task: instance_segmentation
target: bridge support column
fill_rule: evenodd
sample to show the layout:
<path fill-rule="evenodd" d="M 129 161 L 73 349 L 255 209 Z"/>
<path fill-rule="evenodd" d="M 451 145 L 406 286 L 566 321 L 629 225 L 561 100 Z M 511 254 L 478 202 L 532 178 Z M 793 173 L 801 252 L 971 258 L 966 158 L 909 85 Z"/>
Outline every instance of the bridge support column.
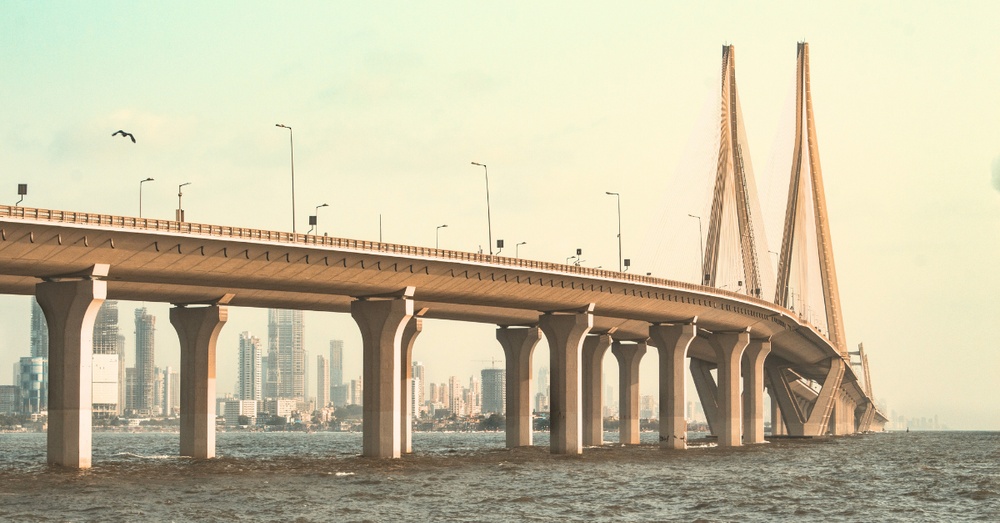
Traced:
<path fill-rule="evenodd" d="M 541 336 L 541 331 L 536 327 L 521 328 L 507 327 L 499 327 L 496 332 L 496 337 L 504 351 L 506 363 L 506 398 L 505 402 L 506 432 L 506 445 L 510 448 L 532 445 L 532 420 L 530 391 L 531 369 L 531 360 L 533 351 Z"/>
<path fill-rule="evenodd" d="M 858 417 L 857 432 L 861 433 L 865 433 L 871 430 L 872 419 L 874 418 L 875 410 L 874 404 L 870 401 L 869 401 L 864 404 L 862 416 Z"/>
<path fill-rule="evenodd" d="M 610 335 L 606 334 L 589 335 L 584 338 L 582 353 L 582 402 L 583 424 L 582 442 L 584 446 L 599 446 L 603 444 L 603 359 L 612 342 Z"/>
<path fill-rule="evenodd" d="M 228 307 L 217 305 L 201 307 L 192 307 L 177 305 L 170 310 L 170 321 L 179 338 L 181 362 L 180 377 L 180 455 L 209 460 L 215 456 L 216 398 L 216 343 L 220 332 L 228 317 Z"/>
<path fill-rule="evenodd" d="M 826 433 L 845 370 L 845 362 L 840 356 L 828 359 L 830 366 L 819 393 L 812 400 L 812 407 L 807 411 L 801 407 L 795 397 L 794 389 L 799 387 L 811 392 L 812 390 L 790 378 L 782 367 L 769 365 L 765 367 L 771 385 L 772 397 L 776 399 L 788 434 L 794 436 L 821 436 Z"/>
<path fill-rule="evenodd" d="M 719 418 L 718 389 L 715 381 L 711 374 L 713 365 L 709 362 L 695 358 L 691 358 L 690 365 L 690 369 L 695 387 L 706 418 L 706 421 L 712 434 L 718 437 L 721 429 L 721 422 Z"/>
<path fill-rule="evenodd" d="M 688 349 L 697 332 L 697 326 L 693 323 L 684 325 L 674 325 L 652 324 L 649 328 L 649 337 L 659 352 L 659 418 L 660 448 L 686 449 L 687 422 L 685 416 L 685 400 L 686 402 L 684 364 Z"/>
<path fill-rule="evenodd" d="M 718 382 L 719 432 L 717 436 L 718 446 L 723 447 L 741 446 L 742 441 L 741 432 L 742 426 L 740 384 L 742 354 L 749 342 L 749 328 L 745 331 L 714 333 L 708 337 L 709 342 L 715 351 L 718 362 L 718 368 L 717 372 Z"/>
<path fill-rule="evenodd" d="M 412 385 L 413 373 L 412 357 L 414 341 L 422 330 L 422 318 L 414 317 L 407 322 L 402 334 L 400 345 L 402 358 L 401 363 L 401 421 L 400 425 L 401 431 L 400 439 L 403 453 L 412 453 L 412 434 L 414 410 L 413 405 L 413 389 Z"/>
<path fill-rule="evenodd" d="M 616 340 L 612 346 L 612 352 L 618 361 L 619 371 L 619 443 L 635 445 L 639 443 L 639 367 L 642 357 L 646 352 L 646 343 L 625 344 Z"/>
<path fill-rule="evenodd" d="M 355 300 L 351 305 L 351 313 L 361 332 L 363 341 L 363 456 L 381 458 L 399 458 L 401 454 L 401 381 L 402 343 L 403 333 L 414 312 L 413 305 L 413 287 L 408 287 L 400 297 L 385 299 L 368 298 Z"/>
<path fill-rule="evenodd" d="M 83 469 L 91 468 L 92 448 L 92 386 L 93 328 L 96 315 L 106 296 L 106 282 L 97 280 L 45 282 L 36 285 L 36 299 L 46 318 L 49 337 L 48 357 L 49 369 L 47 454 L 47 464 Z"/>
<path fill-rule="evenodd" d="M 751 340 L 744 352 L 742 372 L 743 378 L 743 403 L 744 416 L 743 439 L 744 444 L 755 444 L 765 442 L 764 435 L 764 418 L 763 414 L 764 400 L 764 362 L 771 349 L 771 344 L 769 340 Z"/>
<path fill-rule="evenodd" d="M 585 312 L 571 313 L 547 313 L 540 316 L 539 325 L 550 346 L 550 446 L 552 454 L 580 454 L 582 450 L 582 435 L 580 386 L 581 380 L 580 358 L 583 340 L 593 325 L 593 304 L 590 304 Z"/>
<path fill-rule="evenodd" d="M 782 417 L 779 405 L 774 392 L 773 387 L 769 386 L 768 389 L 771 402 L 771 432 L 773 436 L 778 436 L 787 434 Z"/>

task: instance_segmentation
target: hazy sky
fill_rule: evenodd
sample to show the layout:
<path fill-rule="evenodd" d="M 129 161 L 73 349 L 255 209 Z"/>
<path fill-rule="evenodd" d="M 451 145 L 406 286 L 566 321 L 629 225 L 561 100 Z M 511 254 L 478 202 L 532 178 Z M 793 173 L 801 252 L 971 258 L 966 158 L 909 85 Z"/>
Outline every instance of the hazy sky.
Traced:
<path fill-rule="evenodd" d="M 0 13 L 0 203 L 15 203 L 17 182 L 30 184 L 24 206 L 137 215 L 139 179 L 156 178 L 144 186 L 144 216 L 173 218 L 178 184 L 186 182 L 184 203 L 188 221 L 291 230 L 288 135 L 276 122 L 294 127 L 298 231 L 320 203 L 320 231 L 349 238 L 378 239 L 380 213 L 385 241 L 432 246 L 438 224 L 442 248 L 474 251 L 487 243 L 485 191 L 481 162 L 489 165 L 493 235 L 532 260 L 562 261 L 582 247 L 586 266 L 617 267 L 616 204 L 604 191 L 621 192 L 624 256 L 633 259 L 633 271 L 687 281 L 698 280 L 698 226 L 688 213 L 707 217 L 718 128 L 718 92 L 722 45 L 736 45 L 737 81 L 772 249 L 777 248 L 786 195 L 792 130 L 796 41 L 810 42 L 812 92 L 848 343 L 863 342 L 870 355 L 875 395 L 906 416 L 937 416 L 952 428 L 1000 430 L 1000 341 L 992 337 L 1000 319 L 1000 71 L 999 4 L 994 2 L 680 3 L 377 3 L 112 3 L 5 1 Z M 414 351 L 434 383 L 475 374 L 492 358 L 503 359 L 491 326 L 428 321 Z M 306 343 L 312 366 L 333 337 L 346 340 L 346 376 L 361 374 L 360 335 L 349 315 L 306 313 Z M 233 390 L 238 333 L 246 329 L 266 338 L 266 311 L 234 308 L 219 340 L 219 392 Z M 28 351 L 28 297 L 0 297 L 0 368 L 7 369 Z M 148 304 L 158 316 L 157 363 L 177 366 L 178 345 L 164 304 Z M 643 359 L 643 394 L 655 393 L 656 352 Z M 132 366 L 134 303 L 119 305 Z M 548 363 L 544 341 L 535 354 L 535 367 Z M 120 128 L 135 133 L 137 144 L 110 134 Z M 606 364 L 608 382 L 618 382 L 610 352 Z M 11 383 L 10 370 L 0 372 L 0 383 Z"/>

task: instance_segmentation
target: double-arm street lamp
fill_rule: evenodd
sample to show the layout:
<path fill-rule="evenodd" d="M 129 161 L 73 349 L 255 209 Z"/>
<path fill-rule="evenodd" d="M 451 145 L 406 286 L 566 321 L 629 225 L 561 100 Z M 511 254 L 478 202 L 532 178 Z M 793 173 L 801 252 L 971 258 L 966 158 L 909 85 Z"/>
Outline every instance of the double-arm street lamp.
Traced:
<path fill-rule="evenodd" d="M 493 256 L 492 235 L 491 225 L 490 206 L 489 186 L 488 175 L 488 167 L 484 164 L 475 162 L 471 162 L 472 165 L 481 166 L 484 168 L 486 184 L 487 215 L 488 219 L 488 244 L 490 255 Z"/>
<path fill-rule="evenodd" d="M 176 221 L 180 222 L 184 222 L 184 213 L 182 205 L 182 189 L 183 187 L 191 184 L 193 182 L 186 182 L 178 185 L 178 208 L 176 214 Z"/>
<path fill-rule="evenodd" d="M 291 170 L 291 191 L 292 213 L 292 232 L 294 235 L 296 231 L 295 224 L 295 196 L 294 173 L 294 156 L 293 135 L 293 131 L 291 127 L 283 124 L 276 124 L 276 127 L 284 128 L 289 130 L 290 142 Z"/>
<path fill-rule="evenodd" d="M 515 245 L 515 258 L 519 258 L 519 249 L 518 249 L 520 245 L 524 245 L 528 243 L 525 241 L 521 242 L 520 242 Z"/>
<path fill-rule="evenodd" d="M 619 272 L 623 272 L 622 263 L 622 254 L 621 231 L 621 217 L 620 198 L 620 194 L 616 192 L 606 192 L 607 195 L 611 195 L 616 196 L 617 201 L 618 217 L 618 250 Z"/>
<path fill-rule="evenodd" d="M 140 180 L 139 185 L 139 218 L 143 217 L 142 216 L 142 184 L 146 182 L 154 181 L 154 179 L 150 177 L 143 180 Z"/>

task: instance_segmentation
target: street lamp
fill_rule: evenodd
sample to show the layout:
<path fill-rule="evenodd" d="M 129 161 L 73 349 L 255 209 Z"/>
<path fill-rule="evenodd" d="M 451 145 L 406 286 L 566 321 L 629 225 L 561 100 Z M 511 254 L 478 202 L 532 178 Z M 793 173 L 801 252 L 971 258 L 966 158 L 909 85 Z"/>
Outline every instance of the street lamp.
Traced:
<path fill-rule="evenodd" d="M 309 217 L 309 222 L 310 228 L 308 234 L 312 232 L 314 227 L 316 230 L 316 234 L 320 233 L 319 232 L 318 227 L 318 208 L 328 207 L 328 204 L 324 203 L 315 207 L 314 213 L 315 214 Z"/>
<path fill-rule="evenodd" d="M 178 208 L 176 212 L 176 221 L 180 222 L 184 222 L 184 212 L 182 206 L 182 187 L 186 186 L 191 184 L 193 182 L 186 182 L 179 185 L 178 188 Z"/>
<path fill-rule="evenodd" d="M 293 131 L 291 127 L 283 124 L 276 124 L 276 127 L 284 128 L 289 130 L 290 142 L 291 170 L 291 190 L 292 212 L 292 232 L 294 235 L 296 231 L 295 226 L 295 197 L 294 174 L 294 158 L 293 135 Z"/>
<path fill-rule="evenodd" d="M 150 181 L 154 181 L 154 179 L 149 177 L 139 182 L 139 218 L 143 217 L 142 216 L 142 184 Z"/>
<path fill-rule="evenodd" d="M 439 233 L 440 229 L 448 227 L 447 223 L 442 225 L 436 227 L 435 237 L 436 235 L 435 248 L 439 250 Z"/>
<path fill-rule="evenodd" d="M 704 263 L 704 251 L 703 247 L 702 226 L 702 222 L 701 217 L 696 215 L 688 214 L 689 217 L 695 218 L 698 220 L 699 228 L 699 249 L 701 264 L 699 272 L 704 273 L 698 277 L 705 278 L 704 271 L 705 270 Z M 703 278 L 699 284 L 703 285 L 707 283 Z"/>
<path fill-rule="evenodd" d="M 621 216 L 620 201 L 620 197 L 619 193 L 615 192 L 606 192 L 607 195 L 612 195 L 616 196 L 617 201 L 618 215 L 618 250 L 619 272 L 623 272 L 622 265 L 622 255 L 621 232 Z"/>
<path fill-rule="evenodd" d="M 515 245 L 515 258 L 519 258 L 519 246 L 527 244 L 527 243 L 525 240 L 524 242 L 520 242 Z"/>
<path fill-rule="evenodd" d="M 488 174 L 488 167 L 484 164 L 475 162 L 471 162 L 472 165 L 480 166 L 484 167 L 486 186 L 487 213 L 488 217 L 488 245 L 491 257 L 493 255 L 492 236 L 491 226 L 490 205 L 489 189 Z"/>

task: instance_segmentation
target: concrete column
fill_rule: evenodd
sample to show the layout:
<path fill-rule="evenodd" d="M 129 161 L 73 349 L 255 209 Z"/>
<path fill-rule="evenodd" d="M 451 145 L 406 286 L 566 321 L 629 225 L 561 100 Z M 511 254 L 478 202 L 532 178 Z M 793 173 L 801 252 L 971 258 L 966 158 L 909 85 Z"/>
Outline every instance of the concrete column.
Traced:
<path fill-rule="evenodd" d="M 401 395 L 400 391 L 403 331 L 413 314 L 412 288 L 401 297 L 388 299 L 359 299 L 351 302 L 351 313 L 361 332 L 363 341 L 363 457 L 399 458 L 401 454 Z"/>
<path fill-rule="evenodd" d="M 763 414 L 764 398 L 764 362 L 771 349 L 771 344 L 769 340 L 751 340 L 744 351 L 742 368 L 743 382 L 743 412 L 744 416 L 743 439 L 743 444 L 755 444 L 765 442 L 764 435 L 764 418 Z"/>
<path fill-rule="evenodd" d="M 215 457 L 216 381 L 216 343 L 220 332 L 228 317 L 228 307 L 217 305 L 197 307 L 187 307 L 182 305 L 173 307 L 170 311 L 170 321 L 179 338 L 181 362 L 180 369 L 180 455 L 202 459 Z"/>
<path fill-rule="evenodd" d="M 773 388 L 768 388 L 771 401 L 771 419 L 772 435 L 777 436 L 786 435 L 787 433 L 781 413 L 779 404 L 774 392 Z"/>
<path fill-rule="evenodd" d="M 96 315 L 106 296 L 106 282 L 97 280 L 45 282 L 36 285 L 36 298 L 46 318 L 49 337 L 48 359 L 49 370 L 47 460 L 49 464 L 82 469 L 91 468 L 92 444 L 92 392 L 93 328 Z"/>
<path fill-rule="evenodd" d="M 582 440 L 584 446 L 599 446 L 603 444 L 603 359 L 612 342 L 610 335 L 606 334 L 590 335 L 585 337 L 582 350 L 582 401 L 583 427 Z"/>
<path fill-rule="evenodd" d="M 687 422 L 685 416 L 686 390 L 684 364 L 688 349 L 697 333 L 697 327 L 694 323 L 683 325 L 650 324 L 649 337 L 659 352 L 659 416 L 660 448 L 686 449 Z"/>
<path fill-rule="evenodd" d="M 740 372 L 742 354 L 749 342 L 749 329 L 741 332 L 729 332 L 715 333 L 708 337 L 709 342 L 715 351 L 718 362 L 717 377 L 719 416 L 720 425 L 717 440 L 720 447 L 740 446 L 742 423 L 741 417 Z"/>
<path fill-rule="evenodd" d="M 583 340 L 593 325 L 593 303 L 586 312 L 558 314 L 554 313 L 543 314 L 539 319 L 539 325 L 549 344 L 550 350 L 550 446 L 552 454 L 580 454 L 582 450 L 582 431 L 580 387 L 581 379 L 580 359 Z"/>
<path fill-rule="evenodd" d="M 531 360 L 533 351 L 541 336 L 541 331 L 536 327 L 521 328 L 499 327 L 496 332 L 496 336 L 504 351 L 506 363 L 506 398 L 505 402 L 506 432 L 506 445 L 510 448 L 532 445 L 532 420 L 530 386 L 532 375 Z"/>
<path fill-rule="evenodd" d="M 619 443 L 635 445 L 639 443 L 639 367 L 642 356 L 646 353 L 646 343 L 624 344 L 617 340 L 613 343 L 612 352 L 618 361 L 619 371 Z"/>
<path fill-rule="evenodd" d="M 691 358 L 690 367 L 692 378 L 710 430 L 713 435 L 718 436 L 721 426 L 721 422 L 719 418 L 718 388 L 714 379 L 711 374 L 712 366 L 709 362 L 695 358 Z"/>
<path fill-rule="evenodd" d="M 401 434 L 400 439 L 403 453 L 412 453 L 413 402 L 412 379 L 413 343 L 422 330 L 422 318 L 413 317 L 407 322 L 402 334 L 401 343 L 401 376 Z"/>

